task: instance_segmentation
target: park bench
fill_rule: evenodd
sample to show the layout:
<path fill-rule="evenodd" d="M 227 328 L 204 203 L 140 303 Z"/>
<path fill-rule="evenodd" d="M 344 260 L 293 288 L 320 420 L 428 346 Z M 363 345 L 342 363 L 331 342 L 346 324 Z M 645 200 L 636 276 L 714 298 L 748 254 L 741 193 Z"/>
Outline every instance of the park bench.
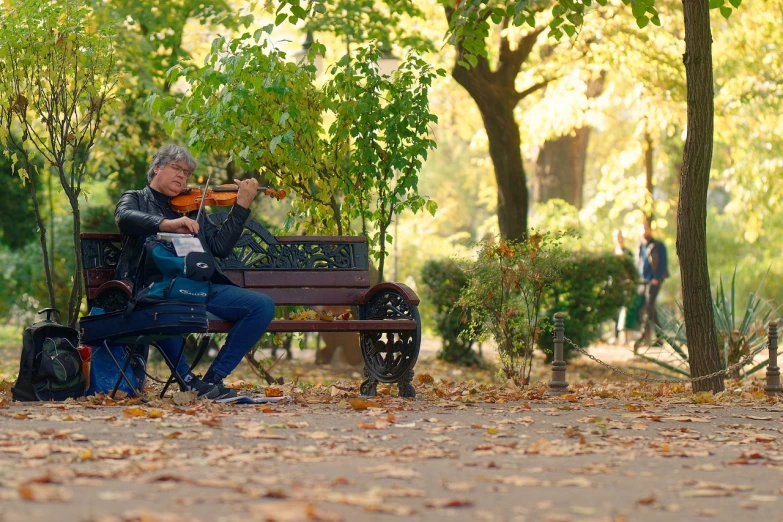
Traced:
<path fill-rule="evenodd" d="M 364 364 L 364 379 L 361 385 L 362 395 L 375 397 L 378 383 L 397 383 L 400 397 L 416 397 L 412 381 L 421 341 L 421 324 L 417 306 L 420 300 L 413 290 L 404 284 L 387 282 L 371 285 L 366 238 L 353 236 L 275 236 L 255 221 L 248 219 L 240 239 L 229 257 L 217 260 L 224 274 L 238 286 L 265 293 L 270 296 L 278 307 L 289 306 L 305 307 L 338 305 L 358 308 L 358 316 L 347 320 L 295 320 L 283 318 L 275 318 L 268 328 L 268 332 L 358 332 Z M 81 233 L 81 248 L 88 309 L 97 306 L 108 312 L 123 309 L 132 295 L 132 282 L 113 279 L 121 247 L 119 234 L 95 233 Z M 222 320 L 209 320 L 209 333 L 227 333 L 232 324 Z M 228 213 L 214 213 L 209 218 L 218 225 L 226 219 Z"/>

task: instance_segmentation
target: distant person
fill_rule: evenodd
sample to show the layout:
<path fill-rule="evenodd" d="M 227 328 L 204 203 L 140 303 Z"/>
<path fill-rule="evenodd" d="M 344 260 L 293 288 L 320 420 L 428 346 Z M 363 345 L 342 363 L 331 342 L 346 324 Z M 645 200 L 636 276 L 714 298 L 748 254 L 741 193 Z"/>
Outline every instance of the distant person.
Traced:
<path fill-rule="evenodd" d="M 639 274 L 643 283 L 640 287 L 640 292 L 644 297 L 644 305 L 641 312 L 642 330 L 641 338 L 634 345 L 635 350 L 648 340 L 655 326 L 661 327 L 656 310 L 656 301 L 663 281 L 669 275 L 668 268 L 666 246 L 660 241 L 653 238 L 652 230 L 648 222 L 644 222 L 640 227 L 642 239 L 639 249 L 638 264 Z M 660 345 L 660 341 L 656 341 L 655 345 Z"/>

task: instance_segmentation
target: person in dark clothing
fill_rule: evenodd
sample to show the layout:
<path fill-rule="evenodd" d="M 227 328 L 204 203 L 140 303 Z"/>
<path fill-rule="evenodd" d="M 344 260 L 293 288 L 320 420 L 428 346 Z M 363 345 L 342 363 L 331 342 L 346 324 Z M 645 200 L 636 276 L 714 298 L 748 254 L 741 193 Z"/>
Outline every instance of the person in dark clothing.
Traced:
<path fill-rule="evenodd" d="M 639 273 L 643 283 L 640 287 L 640 291 L 644 296 L 644 305 L 641 310 L 642 336 L 634 345 L 635 350 L 648 340 L 650 336 L 654 331 L 654 325 L 661 327 L 657 314 L 655 304 L 663 281 L 669 275 L 668 270 L 667 253 L 665 245 L 660 241 L 653 238 L 652 230 L 648 223 L 644 222 L 641 227 L 642 240 L 639 249 L 638 265 Z"/>
<path fill-rule="evenodd" d="M 186 188 L 187 181 L 198 165 L 186 148 L 172 144 L 163 147 L 155 154 L 147 173 L 148 183 L 143 189 L 126 191 L 120 198 L 115 211 L 115 221 L 121 233 L 122 248 L 116 269 L 116 278 L 135 282 L 142 262 L 145 240 L 159 232 L 192 234 L 198 238 L 205 251 L 217 257 L 228 256 L 242 233 L 245 222 L 250 215 L 249 206 L 257 194 L 258 181 L 254 179 L 236 181 L 238 188 L 237 199 L 224 223 L 219 228 L 212 223 L 203 211 L 200 215 L 195 211 L 183 216 L 172 210 L 169 200 Z M 266 330 L 274 315 L 274 305 L 271 298 L 261 293 L 237 287 L 217 268 L 211 280 L 214 294 L 207 302 L 207 311 L 220 318 L 234 323 L 222 348 L 203 378 L 192 374 L 183 356 L 176 371 L 183 378 L 179 385 L 183 391 L 195 390 L 202 396 L 212 399 L 236 396 L 236 391 L 226 387 L 222 382 L 236 367 L 245 355 L 259 340 Z M 181 346 L 181 339 L 173 338 L 157 343 L 169 359 L 175 362 Z"/>

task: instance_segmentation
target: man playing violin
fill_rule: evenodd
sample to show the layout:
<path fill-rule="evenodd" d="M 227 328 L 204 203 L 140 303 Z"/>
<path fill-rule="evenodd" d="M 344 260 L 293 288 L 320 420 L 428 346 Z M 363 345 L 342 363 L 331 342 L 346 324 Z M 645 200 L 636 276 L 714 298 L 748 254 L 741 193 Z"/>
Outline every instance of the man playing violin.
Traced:
<path fill-rule="evenodd" d="M 192 212 L 184 216 L 178 215 L 171 207 L 169 201 L 185 189 L 188 180 L 197 167 L 197 163 L 187 149 L 171 143 L 156 151 L 147 173 L 148 185 L 142 189 L 126 191 L 120 198 L 115 211 L 115 221 L 121 233 L 122 249 L 116 268 L 116 279 L 136 281 L 142 259 L 146 239 L 160 232 L 192 234 L 198 238 L 205 251 L 217 257 L 227 257 L 239 239 L 250 213 L 249 206 L 258 193 L 258 181 L 254 179 L 236 181 L 238 188 L 236 200 L 225 222 L 219 228 L 208 219 L 205 213 Z M 271 298 L 261 293 L 237 287 L 217 267 L 211 280 L 214 294 L 207 302 L 207 311 L 223 319 L 234 323 L 222 348 L 203 378 L 192 374 L 183 356 L 180 360 L 176 372 L 183 378 L 179 385 L 183 391 L 197 391 L 199 395 L 212 399 L 236 396 L 237 392 L 226 387 L 222 382 L 236 367 L 248 351 L 256 345 L 271 321 L 274 313 L 274 304 Z M 176 360 L 181 346 L 181 339 L 173 338 L 157 343 L 171 361 Z"/>

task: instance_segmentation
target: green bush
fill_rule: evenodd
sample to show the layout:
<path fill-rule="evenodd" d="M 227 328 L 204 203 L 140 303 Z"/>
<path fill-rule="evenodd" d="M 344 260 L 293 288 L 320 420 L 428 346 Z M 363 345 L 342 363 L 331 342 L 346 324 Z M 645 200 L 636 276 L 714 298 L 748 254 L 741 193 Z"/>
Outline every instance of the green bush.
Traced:
<path fill-rule="evenodd" d="M 427 261 L 422 269 L 421 280 L 426 298 L 430 301 L 435 309 L 436 329 L 442 340 L 442 348 L 438 354 L 438 358 L 450 362 L 465 365 L 472 365 L 480 362 L 479 356 L 473 349 L 474 340 L 465 338 L 462 334 L 466 327 L 469 311 L 465 311 L 460 307 L 454 308 L 455 303 L 459 300 L 461 291 L 466 285 L 468 280 L 466 274 L 454 261 L 447 259 Z"/>
<path fill-rule="evenodd" d="M 552 324 L 553 315 L 557 312 L 565 313 L 565 336 L 581 347 L 585 347 L 600 336 L 602 323 L 610 319 L 616 318 L 620 308 L 624 306 L 629 307 L 632 303 L 637 291 L 636 281 L 639 277 L 633 259 L 629 256 L 618 256 L 611 253 L 579 253 L 572 256 L 560 279 L 551 286 L 546 315 L 543 324 L 544 335 L 539 339 L 539 346 L 550 360 L 553 349 Z M 566 360 L 578 354 L 567 342 L 564 347 Z"/>
<path fill-rule="evenodd" d="M 469 306 L 471 310 L 468 332 L 480 340 L 492 337 L 497 344 L 503 378 L 512 380 L 517 386 L 529 385 L 534 351 L 542 334 L 540 320 L 553 284 L 561 280 L 563 271 L 568 263 L 568 253 L 562 248 L 560 241 L 563 235 L 533 233 L 523 242 L 490 239 L 482 242 L 476 261 L 465 261 L 465 266 L 469 266 L 469 281 L 461 293 L 459 304 L 463 307 Z"/>

